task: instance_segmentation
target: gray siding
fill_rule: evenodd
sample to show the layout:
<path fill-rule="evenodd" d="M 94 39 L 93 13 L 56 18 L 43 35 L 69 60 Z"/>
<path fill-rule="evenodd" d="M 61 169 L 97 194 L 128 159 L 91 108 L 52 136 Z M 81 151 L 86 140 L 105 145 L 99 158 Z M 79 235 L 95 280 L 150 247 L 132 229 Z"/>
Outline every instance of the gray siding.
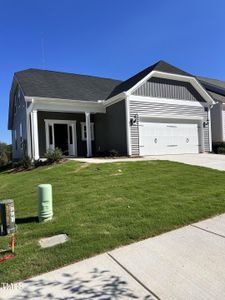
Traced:
<path fill-rule="evenodd" d="M 26 105 L 25 100 L 22 94 L 22 92 L 20 92 L 20 97 L 18 101 L 15 101 L 13 109 L 13 117 L 12 138 L 12 156 L 13 160 L 19 160 L 23 158 L 26 153 L 27 155 L 27 145 L 26 147 L 27 141 L 27 125 L 26 120 L 27 122 L 26 109 Z M 23 148 L 21 148 L 20 123 L 21 125 L 22 123 L 22 132 Z M 19 91 L 16 89 L 15 94 Z M 15 134 L 16 136 L 16 141 L 15 138 Z M 17 142 L 17 147 L 16 145 Z"/>
<path fill-rule="evenodd" d="M 203 117 L 206 122 L 207 118 L 207 113 L 203 107 L 190 106 L 158 103 L 153 103 L 145 101 L 138 101 L 130 100 L 130 115 L 131 119 L 135 114 L 137 117 L 137 123 L 130 127 L 131 131 L 131 148 L 132 156 L 139 156 L 139 115 L 145 116 L 143 115 L 162 116 L 173 117 L 173 116 L 182 118 L 183 116 L 194 117 Z M 209 150 L 209 130 L 208 125 L 204 129 L 204 149 L 207 153 Z"/>
<path fill-rule="evenodd" d="M 212 141 L 215 142 L 220 142 L 224 141 L 224 138 L 223 133 L 225 129 L 225 121 L 224 123 L 225 117 L 224 119 L 225 115 L 221 103 L 216 103 L 211 110 L 212 131 Z"/>
<path fill-rule="evenodd" d="M 126 133 L 125 110 L 125 101 L 123 100 L 107 108 L 105 114 L 103 113 L 91 114 L 91 120 L 94 124 L 94 131 L 95 139 L 92 143 L 92 150 L 94 156 L 99 152 L 107 152 L 113 149 L 117 150 L 121 155 L 126 155 L 127 153 Z M 38 123 L 39 145 L 39 149 L 40 157 L 43 157 L 46 149 L 45 119 L 64 120 L 76 120 L 77 146 L 78 156 L 86 156 L 86 141 L 82 141 L 81 136 L 81 122 L 85 122 L 85 113 L 68 113 L 50 112 L 38 111 Z"/>
<path fill-rule="evenodd" d="M 44 120 L 46 119 L 61 120 L 76 120 L 77 146 L 78 156 L 86 156 L 87 151 L 86 148 L 86 141 L 82 141 L 81 136 L 81 122 L 85 122 L 85 114 L 83 113 L 69 113 L 49 112 L 39 111 L 38 114 L 38 124 L 39 146 L 39 153 L 40 157 L 43 157 L 46 152 L 46 141 L 45 124 Z M 93 153 L 95 149 L 95 141 L 93 141 L 92 143 Z M 91 122 L 94 122 L 94 115 L 91 115 Z M 95 135 L 96 137 L 96 132 Z"/>
<path fill-rule="evenodd" d="M 106 108 L 106 114 L 96 114 L 95 117 L 96 142 L 95 144 L 97 152 L 102 152 L 109 151 L 113 149 L 119 152 L 120 155 L 127 155 L 127 151 L 126 128 L 126 119 L 125 104 L 125 100 L 116 103 Z"/>
<path fill-rule="evenodd" d="M 172 99 L 185 100 L 196 101 L 205 102 L 204 100 L 193 87 L 190 83 L 172 80 L 153 77 L 151 79 L 147 81 L 133 92 L 134 95 L 151 97 L 166 98 Z"/>

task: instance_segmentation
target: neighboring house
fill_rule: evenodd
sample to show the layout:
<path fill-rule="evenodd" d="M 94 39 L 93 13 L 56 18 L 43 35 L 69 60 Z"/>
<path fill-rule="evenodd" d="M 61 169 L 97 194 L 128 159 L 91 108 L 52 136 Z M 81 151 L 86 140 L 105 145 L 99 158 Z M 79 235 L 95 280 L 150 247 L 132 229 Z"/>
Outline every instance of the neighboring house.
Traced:
<path fill-rule="evenodd" d="M 225 142 L 225 81 L 223 81 L 197 76 L 198 79 L 204 87 L 214 100 L 216 103 L 213 107 L 211 113 L 212 125 L 212 141 L 215 142 Z"/>
<path fill-rule="evenodd" d="M 44 156 L 45 152 L 49 149 L 61 148 L 67 157 L 85 156 L 89 157 L 115 150 L 122 155 L 134 156 L 164 154 L 191 153 L 210 152 L 212 148 L 211 123 L 211 109 L 220 96 L 218 92 L 209 90 L 203 78 L 196 77 L 163 61 L 159 61 L 125 81 L 82 75 L 33 69 L 26 70 L 15 73 L 10 94 L 9 117 L 8 127 L 12 132 L 13 159 L 21 159 L 26 153 L 33 159 L 38 159 Z"/>

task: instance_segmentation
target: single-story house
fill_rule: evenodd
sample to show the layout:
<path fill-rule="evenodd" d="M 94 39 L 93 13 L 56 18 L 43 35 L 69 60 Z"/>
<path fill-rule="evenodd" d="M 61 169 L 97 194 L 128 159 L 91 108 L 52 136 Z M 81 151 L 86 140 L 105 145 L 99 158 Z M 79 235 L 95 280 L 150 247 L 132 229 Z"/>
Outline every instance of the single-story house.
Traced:
<path fill-rule="evenodd" d="M 163 61 L 160 61 L 124 81 L 100 77 L 34 69 L 15 72 L 10 93 L 8 127 L 12 132 L 13 160 L 21 159 L 25 154 L 36 160 L 43 157 L 48 149 L 61 148 L 65 156 L 75 157 L 80 156 L 90 157 L 116 150 L 120 155 L 135 156 L 167 154 L 192 153 L 210 152 L 212 148 L 211 115 L 213 105 L 218 105 L 223 119 L 223 104 L 216 104 L 221 99 L 223 103 L 225 95 L 221 96 L 220 90 L 213 89 L 206 79 L 194 76 Z"/>

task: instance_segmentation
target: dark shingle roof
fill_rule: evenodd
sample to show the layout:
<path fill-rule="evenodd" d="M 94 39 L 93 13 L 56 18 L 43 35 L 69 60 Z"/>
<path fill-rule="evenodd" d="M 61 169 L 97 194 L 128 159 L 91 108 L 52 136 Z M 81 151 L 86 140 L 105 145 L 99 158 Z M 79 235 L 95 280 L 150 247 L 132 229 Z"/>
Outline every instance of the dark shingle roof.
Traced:
<path fill-rule="evenodd" d="M 195 77 L 200 83 L 209 93 L 216 100 L 224 101 L 225 91 L 225 81 L 202 77 L 193 75 L 182 70 L 164 61 L 160 60 L 160 61 L 150 66 L 124 81 L 92 76 L 43 70 L 35 69 L 29 69 L 15 73 L 15 76 L 19 82 L 26 96 L 57 98 L 76 100 L 95 101 L 108 99 L 120 93 L 127 91 L 131 88 L 146 76 L 153 70 L 168 73 L 193 77 Z"/>
<path fill-rule="evenodd" d="M 206 91 L 210 94 L 210 96 L 216 101 L 220 101 L 225 103 L 225 96 L 214 92 L 209 90 Z"/>
<path fill-rule="evenodd" d="M 128 79 L 117 86 L 115 88 L 112 92 L 113 93 L 109 94 L 108 98 L 112 97 L 122 92 L 127 91 L 131 88 L 146 76 L 152 71 L 158 71 L 162 72 L 175 74 L 180 75 L 189 76 L 193 77 L 193 75 L 186 72 L 162 60 L 160 60 L 160 61 L 136 74 Z"/>
<path fill-rule="evenodd" d="M 202 81 L 202 83 L 203 83 L 216 86 L 221 88 L 224 89 L 225 89 L 225 81 L 223 81 L 215 79 L 204 77 L 200 76 L 196 76 L 198 80 Z"/>
<path fill-rule="evenodd" d="M 106 99 L 108 96 L 117 85 L 122 82 L 119 80 L 115 80 L 111 79 L 92 76 L 74 74 L 70 73 L 57 72 L 44 70 L 34 69 L 29 69 L 15 73 L 15 76 L 19 82 L 26 96 L 46 97 L 53 98 L 58 98 L 76 100 L 97 101 Z"/>
<path fill-rule="evenodd" d="M 225 95 L 225 81 L 221 81 L 221 80 L 214 79 L 198 76 L 196 76 L 196 77 L 207 91 L 210 91 L 215 94 L 221 95 L 223 98 Z M 218 96 L 216 100 L 218 100 L 223 99 Z M 215 97 L 217 95 L 214 95 L 214 99 Z"/>

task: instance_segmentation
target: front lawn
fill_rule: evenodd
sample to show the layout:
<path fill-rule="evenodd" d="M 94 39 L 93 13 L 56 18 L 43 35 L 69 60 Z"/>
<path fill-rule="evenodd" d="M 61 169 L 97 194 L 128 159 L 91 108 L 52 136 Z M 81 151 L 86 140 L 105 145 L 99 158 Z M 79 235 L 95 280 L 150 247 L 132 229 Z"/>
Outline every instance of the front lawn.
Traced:
<path fill-rule="evenodd" d="M 164 161 L 147 161 L 90 165 L 69 161 L 62 164 L 50 167 L 42 167 L 32 171 L 8 174 L 0 173 L 0 199 L 14 199 L 18 224 L 18 229 L 16 235 L 16 256 L 12 259 L 0 263 L 0 282 L 10 282 L 20 280 L 41 273 L 61 267 L 65 265 L 102 252 L 174 229 L 181 226 L 221 213 L 225 212 L 225 172 Z M 54 204 L 54 219 L 50 222 L 43 224 L 36 223 L 34 218 L 37 214 L 37 186 L 41 183 L 49 183 L 53 184 Z M 53 235 L 66 232 L 70 239 L 66 243 L 53 248 L 41 249 L 37 243 L 40 238 Z M 0 237 L 0 248 L 6 238 Z"/>

